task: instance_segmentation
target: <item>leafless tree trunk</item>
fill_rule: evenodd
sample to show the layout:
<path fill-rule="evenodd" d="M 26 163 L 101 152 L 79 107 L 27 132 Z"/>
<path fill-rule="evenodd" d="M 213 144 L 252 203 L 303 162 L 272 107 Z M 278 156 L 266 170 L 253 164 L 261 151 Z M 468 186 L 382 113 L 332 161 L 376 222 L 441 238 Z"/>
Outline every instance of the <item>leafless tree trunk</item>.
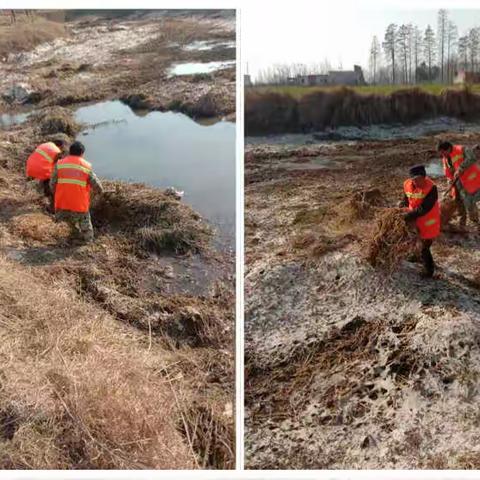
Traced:
<path fill-rule="evenodd" d="M 445 63 L 445 48 L 447 36 L 448 24 L 448 12 L 444 9 L 440 9 L 438 13 L 438 36 L 439 48 L 440 60 L 441 78 L 441 82 L 445 81 L 444 69 Z"/>

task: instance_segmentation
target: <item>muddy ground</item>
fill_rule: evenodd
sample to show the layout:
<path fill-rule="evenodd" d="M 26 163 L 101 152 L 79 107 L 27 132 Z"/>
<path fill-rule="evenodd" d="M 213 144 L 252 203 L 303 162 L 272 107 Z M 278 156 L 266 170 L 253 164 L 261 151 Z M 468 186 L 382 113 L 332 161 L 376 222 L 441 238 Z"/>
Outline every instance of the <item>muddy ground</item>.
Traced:
<path fill-rule="evenodd" d="M 24 178 L 24 164 L 33 147 L 60 132 L 73 139 L 81 127 L 74 123 L 70 103 L 143 94 L 147 109 L 164 109 L 174 100 L 186 105 L 197 105 L 205 96 L 219 100 L 211 114 L 230 115 L 234 108 L 234 70 L 200 78 L 167 79 L 166 69 L 173 61 L 172 52 L 184 52 L 185 58 L 197 55 L 176 47 L 163 48 L 164 42 L 182 41 L 174 35 L 187 35 L 185 45 L 196 39 L 234 39 L 234 26 L 229 19 L 202 16 L 111 21 L 89 18 L 68 24 L 69 36 L 7 60 L 0 90 L 21 79 L 40 93 L 36 113 L 21 125 L 0 129 L 0 268 L 3 278 L 0 288 L 0 335 L 2 339 L 0 381 L 0 467 L 6 469 L 25 469 L 234 468 L 234 317 L 235 295 L 233 253 L 216 250 L 212 227 L 190 207 L 159 190 L 140 185 L 104 181 L 108 194 L 92 200 L 92 214 L 96 240 L 90 245 L 73 244 L 66 224 L 55 223 L 39 190 Z M 173 34 L 163 39 L 162 28 L 170 24 Z M 14 106 L 1 102 L 0 110 L 11 112 Z M 154 51 L 151 42 L 160 42 L 162 49 Z M 196 33 L 189 37 L 190 26 Z"/>
<path fill-rule="evenodd" d="M 440 135 L 410 140 L 362 141 L 304 145 L 247 144 L 245 160 L 246 182 L 245 224 L 246 234 L 245 320 L 246 408 L 246 467 L 252 469 L 456 469 L 480 467 L 479 430 L 480 320 L 479 235 L 470 224 L 467 234 L 455 233 L 455 223 L 434 243 L 433 254 L 439 268 L 433 281 L 420 279 L 420 264 L 405 262 L 391 276 L 370 266 L 365 260 L 365 241 L 372 229 L 375 213 L 388 206 L 395 206 L 402 197 L 402 185 L 410 166 L 437 158 L 435 147 Z M 480 140 L 479 133 L 442 134 L 441 137 L 472 146 Z M 446 182 L 437 179 L 442 193 Z"/>
<path fill-rule="evenodd" d="M 206 74 L 172 76 L 169 70 L 176 64 L 235 60 L 235 17 L 217 12 L 200 12 L 196 15 L 190 11 L 184 15 L 147 14 L 116 18 L 84 17 L 64 24 L 65 34 L 48 43 L 41 43 L 32 50 L 11 52 L 0 61 L 0 93 L 5 93 L 14 85 L 24 84 L 30 94 L 28 103 L 40 106 L 57 105 L 65 106 L 91 101 L 109 99 L 122 99 L 134 108 L 153 110 L 178 110 L 196 117 L 226 116 L 234 119 L 235 107 L 235 65 Z M 0 110 L 13 107 L 4 98 L 0 103 Z"/>

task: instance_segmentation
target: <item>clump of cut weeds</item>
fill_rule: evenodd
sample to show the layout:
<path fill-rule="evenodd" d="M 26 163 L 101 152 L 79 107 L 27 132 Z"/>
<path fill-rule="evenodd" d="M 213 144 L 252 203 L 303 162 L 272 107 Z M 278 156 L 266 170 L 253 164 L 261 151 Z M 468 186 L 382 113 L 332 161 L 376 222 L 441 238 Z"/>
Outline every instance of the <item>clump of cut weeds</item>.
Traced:
<path fill-rule="evenodd" d="M 376 218 L 376 224 L 366 245 L 367 249 L 367 260 L 373 267 L 380 267 L 388 271 L 393 271 L 403 259 L 405 259 L 411 252 L 415 250 L 417 242 L 417 234 L 414 229 L 407 224 L 403 217 L 404 210 L 397 208 L 390 208 L 379 213 Z"/>
<path fill-rule="evenodd" d="M 98 228 L 103 231 L 113 230 L 132 240 L 139 249 L 154 253 L 175 253 L 179 254 L 194 253 L 200 253 L 206 249 L 212 234 L 212 230 L 208 224 L 188 206 L 158 190 L 139 184 L 124 184 L 117 182 L 105 182 L 106 193 L 93 199 L 91 211 L 93 220 Z"/>

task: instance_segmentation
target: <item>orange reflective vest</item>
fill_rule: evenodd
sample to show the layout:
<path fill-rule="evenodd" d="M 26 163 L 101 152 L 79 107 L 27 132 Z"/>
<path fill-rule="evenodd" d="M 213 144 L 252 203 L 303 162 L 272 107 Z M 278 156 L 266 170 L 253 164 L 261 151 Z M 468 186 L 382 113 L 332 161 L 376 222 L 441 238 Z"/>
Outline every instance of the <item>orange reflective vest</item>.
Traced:
<path fill-rule="evenodd" d="M 476 163 L 467 168 L 459 177 L 461 183 L 467 193 L 472 194 L 476 192 L 480 189 L 480 164 Z M 454 171 L 453 173 L 448 166 L 447 158 L 443 157 L 443 166 L 446 177 L 451 181 L 455 172 L 457 172 L 464 160 L 464 148 L 460 145 L 455 145 L 450 156 Z M 451 196 L 455 197 L 454 192 Z"/>
<path fill-rule="evenodd" d="M 440 234 L 440 209 L 438 199 L 431 210 L 426 214 L 416 219 L 416 224 L 419 234 L 422 239 L 432 239 L 436 237 Z M 416 187 L 412 179 L 407 179 L 404 183 L 404 192 L 408 199 L 408 209 L 413 210 L 420 207 L 424 199 L 435 185 L 433 181 L 429 177 L 425 177 L 425 186 L 421 188 Z"/>
<path fill-rule="evenodd" d="M 56 159 L 61 152 L 60 148 L 56 146 L 53 142 L 50 142 L 39 145 L 27 159 L 26 172 L 27 177 L 34 178 L 38 180 L 49 180 L 51 177 Z"/>
<path fill-rule="evenodd" d="M 81 157 L 70 155 L 58 161 L 57 166 L 57 180 L 55 188 L 55 210 L 64 210 L 85 213 L 89 211 L 90 205 L 90 184 L 89 179 L 92 168 L 90 164 Z"/>

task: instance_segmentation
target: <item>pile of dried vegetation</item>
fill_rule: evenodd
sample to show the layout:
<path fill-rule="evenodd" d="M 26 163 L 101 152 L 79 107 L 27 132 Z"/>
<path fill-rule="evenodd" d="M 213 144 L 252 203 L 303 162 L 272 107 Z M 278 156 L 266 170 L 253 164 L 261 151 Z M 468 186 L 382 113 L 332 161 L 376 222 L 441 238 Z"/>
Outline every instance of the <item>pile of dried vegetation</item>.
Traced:
<path fill-rule="evenodd" d="M 372 266 L 383 268 L 388 271 L 392 271 L 399 263 L 415 250 L 417 242 L 417 235 L 414 229 L 406 223 L 403 217 L 404 210 L 397 208 L 390 208 L 381 211 L 376 217 L 376 223 L 371 234 L 366 243 L 367 259 Z"/>
<path fill-rule="evenodd" d="M 80 125 L 73 119 L 71 111 L 62 107 L 55 106 L 55 107 L 44 108 L 33 116 L 33 121 L 37 124 L 38 135 L 51 137 L 60 134 L 64 134 L 70 137 L 74 137 L 80 130 Z"/>
<path fill-rule="evenodd" d="M 119 182 L 105 182 L 106 193 L 93 199 L 91 211 L 94 224 L 102 231 L 121 232 L 133 238 L 137 246 L 142 249 L 153 253 L 173 252 L 178 254 L 197 253 L 204 251 L 208 246 L 213 231 L 204 220 L 188 206 L 156 189 L 148 187 L 142 184 L 127 184 Z"/>
<path fill-rule="evenodd" d="M 476 118 L 480 109 L 480 97 L 467 88 L 459 89 L 447 89 L 439 95 L 431 94 L 419 88 L 409 88 L 398 90 L 389 95 L 367 94 L 358 93 L 353 88 L 341 87 L 333 89 L 313 91 L 297 98 L 287 93 L 247 90 L 245 97 L 245 129 L 247 135 L 256 135 L 292 132 L 319 131 L 340 126 L 363 126 L 390 123 L 409 123 L 441 115 L 459 118 Z"/>

